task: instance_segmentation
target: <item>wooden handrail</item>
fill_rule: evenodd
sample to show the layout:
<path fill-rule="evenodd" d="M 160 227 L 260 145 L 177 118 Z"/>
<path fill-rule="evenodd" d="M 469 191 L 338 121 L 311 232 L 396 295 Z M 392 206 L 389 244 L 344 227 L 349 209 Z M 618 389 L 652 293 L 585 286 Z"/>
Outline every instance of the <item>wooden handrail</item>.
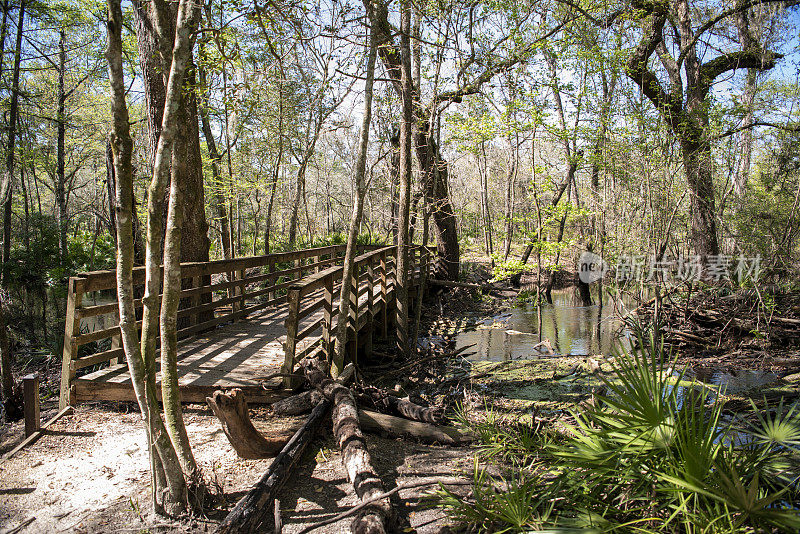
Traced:
<path fill-rule="evenodd" d="M 331 330 L 335 316 L 333 305 L 341 279 L 345 245 L 333 245 L 302 250 L 241 258 L 181 263 L 182 286 L 178 336 L 185 337 L 205 331 L 227 322 L 239 320 L 256 311 L 269 307 L 287 305 L 286 368 L 292 368 L 298 359 L 320 349 L 327 355 L 331 353 Z M 67 290 L 67 304 L 63 350 L 60 404 L 62 408 L 75 402 L 73 381 L 78 370 L 107 362 L 112 364 L 124 362 L 118 325 L 118 302 L 92 303 L 98 294 L 114 299 L 116 292 L 116 272 L 112 270 L 78 273 L 69 279 Z M 371 289 L 367 294 L 369 313 L 380 307 L 385 308 L 393 294 L 394 246 L 368 245 L 357 247 L 362 252 L 355 260 L 356 295 L 368 285 Z M 142 290 L 145 272 L 142 266 L 133 269 L 134 289 Z M 79 348 L 94 342 L 101 343 L 94 353 L 79 354 Z M 317 323 L 322 325 L 322 334 L 319 338 L 309 339 L 319 327 L 309 330 L 309 326 Z M 308 298 L 315 299 L 313 310 L 303 314 Z M 297 351 L 298 334 L 310 341 Z M 388 320 L 384 312 L 381 331 L 385 334 Z M 362 314 L 355 310 L 353 321 L 357 326 Z M 321 307 L 323 319 L 312 317 Z M 212 275 L 224 275 L 224 279 L 212 281 Z M 87 323 L 95 320 L 97 326 L 89 330 Z M 136 310 L 142 309 L 141 300 L 136 300 Z M 299 325 L 305 319 L 309 324 Z"/>
<path fill-rule="evenodd" d="M 287 375 L 283 384 L 288 388 L 295 388 L 297 380 L 291 376 L 297 364 L 303 357 L 311 355 L 319 349 L 330 362 L 333 356 L 334 330 L 338 306 L 334 305 L 342 283 L 352 283 L 347 342 L 352 348 L 348 351 L 354 361 L 358 346 L 362 344 L 358 337 L 363 338 L 364 352 L 370 354 L 375 315 L 381 313 L 380 329 L 384 337 L 387 335 L 389 319 L 389 303 L 394 297 L 395 271 L 387 266 L 395 263 L 396 246 L 384 246 L 355 257 L 351 281 L 342 281 L 343 266 L 334 266 L 296 281 L 289 286 L 287 299 L 286 336 L 284 344 L 284 363 L 281 371 Z M 412 273 L 421 265 L 430 269 L 434 265 L 427 261 L 428 254 L 417 254 L 422 246 L 412 245 L 411 264 Z M 321 338 L 300 349 L 299 344 L 321 327 L 322 333 Z M 322 318 L 315 318 L 313 313 L 320 308 L 324 309 Z M 362 325 L 368 327 L 360 333 Z M 417 281 L 412 277 L 412 284 Z M 301 324 L 305 319 L 308 324 Z"/>
<path fill-rule="evenodd" d="M 324 266 L 342 262 L 346 247 L 341 244 L 286 252 L 281 252 L 258 256 L 202 262 L 185 262 L 181 264 L 182 289 L 180 293 L 181 305 L 179 312 L 179 337 L 187 337 L 230 321 L 240 320 L 249 314 L 269 306 L 278 306 L 286 303 L 286 291 L 290 285 Z M 123 362 L 118 324 L 118 306 L 117 302 L 92 303 L 92 295 L 108 298 L 116 298 L 116 270 L 103 270 L 80 273 L 70 278 L 68 284 L 64 342 L 62 356 L 61 407 L 74 404 L 74 388 L 72 384 L 77 370 L 105 362 L 116 363 Z M 133 269 L 133 285 L 141 292 L 145 273 L 144 267 L 137 267 Z M 99 352 L 79 355 L 79 347 L 99 341 Z M 226 276 L 212 283 L 212 274 Z M 136 299 L 135 306 L 137 310 L 142 308 L 141 300 Z M 93 321 L 97 326 L 90 328 L 88 321 Z M 366 246 L 361 249 L 374 249 L 378 246 Z M 291 262 L 295 263 L 287 268 L 282 265 Z M 258 297 L 266 300 L 251 302 Z"/>

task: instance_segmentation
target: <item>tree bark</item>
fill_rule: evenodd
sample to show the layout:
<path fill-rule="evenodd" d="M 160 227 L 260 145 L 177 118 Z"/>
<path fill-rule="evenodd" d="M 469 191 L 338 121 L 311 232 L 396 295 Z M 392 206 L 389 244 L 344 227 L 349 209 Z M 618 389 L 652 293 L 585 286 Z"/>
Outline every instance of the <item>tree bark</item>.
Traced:
<path fill-rule="evenodd" d="M 322 399 L 322 395 L 315 388 L 277 401 L 270 406 L 272 414 L 282 416 L 288 416 L 297 415 L 310 412 Z"/>
<path fill-rule="evenodd" d="M 122 63 L 122 29 L 124 22 L 119 0 L 108 0 L 108 47 L 106 56 L 109 64 L 109 74 L 112 90 L 112 107 L 113 125 L 111 139 L 114 156 L 115 175 L 117 179 L 116 197 L 117 251 L 117 288 L 120 318 L 119 323 L 123 347 L 129 367 L 132 382 L 145 424 L 150 455 L 152 497 L 156 513 L 175 516 L 185 512 L 187 505 L 187 489 L 179 461 L 160 415 L 155 390 L 154 362 L 146 360 L 146 354 L 142 351 L 137 330 L 132 271 L 134 251 L 133 242 L 133 178 L 132 159 L 133 145 L 129 128 L 129 119 Z M 179 11 L 187 11 L 188 1 L 182 0 Z"/>
<path fill-rule="evenodd" d="M 68 253 L 67 244 L 67 234 L 68 220 L 66 190 L 65 161 L 65 147 L 66 125 L 65 105 L 66 101 L 65 85 L 66 51 L 66 31 L 62 28 L 59 32 L 58 74 L 57 95 L 56 129 L 57 133 L 56 154 L 56 181 L 55 185 L 56 207 L 56 218 L 58 229 L 58 236 L 59 256 L 62 266 L 66 261 Z"/>
<path fill-rule="evenodd" d="M 218 527 L 216 533 L 221 534 L 231 534 L 263 532 L 269 530 L 269 525 L 267 521 L 272 510 L 272 503 L 294 467 L 320 427 L 331 408 L 331 402 L 323 399 L 313 410 L 311 415 L 303 427 L 298 430 L 284 447 L 257 484 L 242 498 Z"/>
<path fill-rule="evenodd" d="M 717 78 L 734 69 L 754 69 L 761 71 L 772 69 L 782 55 L 762 48 L 759 44 L 722 54 L 701 63 L 696 45 L 701 36 L 695 30 L 696 25 L 691 17 L 695 14 L 687 0 L 674 0 L 669 3 L 652 3 L 636 13 L 642 24 L 641 38 L 625 66 L 626 73 L 638 86 L 659 112 L 679 141 L 687 183 L 692 196 L 692 223 L 691 240 L 695 251 L 705 264 L 708 257 L 719 254 L 719 245 L 716 230 L 713 173 L 714 160 L 711 153 L 709 125 L 709 107 L 707 97 L 713 84 Z M 676 42 L 681 53 L 677 59 L 672 57 L 664 44 L 664 27 L 668 19 L 675 24 L 678 35 Z M 666 87 L 649 66 L 650 59 L 657 50 L 659 59 L 667 72 L 670 86 Z"/>
<path fill-rule="evenodd" d="M 186 200 L 183 231 L 181 238 L 181 261 L 209 261 L 208 225 L 205 216 L 205 206 L 201 155 L 200 151 L 197 103 L 194 87 L 194 76 L 191 55 L 185 78 L 187 90 L 182 92 L 178 113 L 181 126 L 175 137 L 171 174 L 177 179 Z M 153 1 L 134 0 L 134 7 L 139 55 L 144 84 L 150 159 L 154 161 L 158 140 L 161 133 L 165 96 L 165 76 L 169 71 L 169 63 L 163 64 L 162 55 L 166 50 L 166 57 L 170 57 L 175 35 L 176 4 L 170 3 L 171 16 L 162 21 L 157 21 Z M 165 43 L 160 43 L 160 35 L 165 35 Z"/>
<path fill-rule="evenodd" d="M 404 100 L 406 92 L 411 92 L 413 133 L 417 156 L 422 176 L 427 177 L 424 184 L 425 192 L 433 209 L 433 215 L 437 240 L 437 250 L 440 260 L 437 264 L 437 276 L 451 280 L 457 280 L 459 273 L 459 248 L 457 223 L 448 190 L 448 163 L 441 155 L 439 146 L 431 133 L 429 124 L 430 112 L 422 105 L 420 89 L 414 85 L 411 73 L 408 82 L 404 82 L 402 73 L 404 72 L 402 45 L 398 49 L 393 40 L 394 31 L 388 20 L 388 10 L 385 3 L 375 4 L 375 8 L 371 13 L 371 24 L 376 27 L 378 38 L 382 43 L 379 54 L 392 82 L 392 86 L 399 97 Z M 368 0 L 362 0 L 366 6 Z M 402 175 L 400 179 L 402 189 Z"/>
<path fill-rule="evenodd" d="M 400 44 L 401 64 L 401 81 L 402 89 L 401 96 L 403 117 L 400 126 L 399 179 L 400 183 L 398 225 L 398 236 L 396 258 L 396 278 L 395 283 L 396 305 L 397 345 L 398 353 L 406 358 L 410 356 L 411 350 L 409 342 L 409 256 L 411 243 L 409 237 L 412 168 L 412 156 L 411 158 L 413 121 L 412 96 L 413 92 L 411 66 L 410 33 L 411 6 L 409 0 L 405 0 L 400 4 L 401 32 Z"/>
<path fill-rule="evenodd" d="M 198 106 L 198 111 L 211 163 L 212 171 L 211 206 L 216 218 L 220 225 L 220 241 L 222 246 L 224 258 L 229 259 L 233 258 L 228 217 L 226 207 L 226 200 L 223 190 L 223 184 L 219 168 L 222 158 L 217 149 L 209 118 L 207 97 L 203 97 Z M 208 90 L 205 70 L 200 66 L 199 71 L 200 84 L 204 92 Z"/>
<path fill-rule="evenodd" d="M 383 485 L 371 464 L 371 458 L 366 446 L 365 440 L 359 426 L 359 414 L 351 390 L 341 383 L 327 377 L 327 371 L 318 360 L 307 360 L 303 362 L 306 375 L 310 383 L 332 402 L 334 407 L 332 416 L 334 434 L 342 452 L 343 463 L 349 479 L 353 486 L 357 496 L 363 501 L 367 501 L 383 493 Z M 351 528 L 355 534 L 382 533 L 387 531 L 393 519 L 392 507 L 388 499 L 382 499 L 374 502 L 355 520 Z"/>

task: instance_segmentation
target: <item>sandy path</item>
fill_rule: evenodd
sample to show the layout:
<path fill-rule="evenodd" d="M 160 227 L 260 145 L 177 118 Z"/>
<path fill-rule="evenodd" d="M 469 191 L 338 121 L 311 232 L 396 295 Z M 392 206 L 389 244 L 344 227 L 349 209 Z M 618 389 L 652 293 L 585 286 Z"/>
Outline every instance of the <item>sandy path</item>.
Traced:
<path fill-rule="evenodd" d="M 117 411 L 108 407 L 79 406 L 75 413 L 60 420 L 37 443 L 0 465 L 0 529 L 7 530 L 34 518 L 21 532 L 117 532 L 152 527 L 154 523 L 150 510 L 148 462 L 144 434 L 138 413 Z M 318 439 L 280 496 L 282 515 L 287 534 L 299 531 L 304 525 L 330 517 L 354 504 L 355 500 L 330 435 Z M 197 460 L 207 477 L 222 486 L 228 503 L 223 508 L 228 509 L 261 475 L 272 460 L 241 460 L 235 455 L 216 421 L 205 408 L 187 409 L 186 424 Z M 455 473 L 470 471 L 472 455 L 469 450 L 427 446 L 369 435 L 368 439 L 376 466 L 387 488 L 406 480 L 433 476 L 452 477 Z M 409 532 L 437 532 L 446 521 L 441 511 L 426 509 L 420 498 L 424 488 L 402 491 L 396 503 L 400 510 L 401 525 Z M 205 532 L 213 530 L 219 516 L 170 525 L 169 531 Z M 256 425 L 266 432 L 298 424 L 303 418 L 272 420 L 254 414 Z M 343 520 L 317 532 L 349 532 L 349 520 Z"/>

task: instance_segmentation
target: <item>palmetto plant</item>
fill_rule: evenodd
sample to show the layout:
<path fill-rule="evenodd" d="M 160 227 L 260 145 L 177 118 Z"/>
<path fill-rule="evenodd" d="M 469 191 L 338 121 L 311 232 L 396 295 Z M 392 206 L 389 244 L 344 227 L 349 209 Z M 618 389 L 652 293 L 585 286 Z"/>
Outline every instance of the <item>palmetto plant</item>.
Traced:
<path fill-rule="evenodd" d="M 788 408 L 781 403 L 773 410 L 752 408 L 753 417 L 737 419 L 723 418 L 722 403 L 706 386 L 685 380 L 684 372 L 673 372 L 676 363 L 655 338 L 646 339 L 641 330 L 637 331 L 638 349 L 614 355 L 611 372 L 604 379 L 606 391 L 595 409 L 574 412 L 567 439 L 534 438 L 529 435 L 518 441 L 509 437 L 509 428 L 492 420 L 482 424 L 478 434 L 493 460 L 517 455 L 529 460 L 503 461 L 498 467 L 512 471 L 513 485 L 476 470 L 476 488 L 472 499 L 463 499 L 442 490 L 438 495 L 441 503 L 476 530 L 524 532 L 551 529 L 587 528 L 607 532 L 679 532 L 704 533 L 800 531 L 797 478 L 800 471 L 800 415 L 795 407 Z M 531 506 L 528 513 L 515 512 L 513 522 L 496 510 L 518 509 L 521 503 Z M 533 493 L 523 500 L 518 493 L 529 489 Z M 502 452 L 503 444 L 508 444 L 510 450 Z"/>

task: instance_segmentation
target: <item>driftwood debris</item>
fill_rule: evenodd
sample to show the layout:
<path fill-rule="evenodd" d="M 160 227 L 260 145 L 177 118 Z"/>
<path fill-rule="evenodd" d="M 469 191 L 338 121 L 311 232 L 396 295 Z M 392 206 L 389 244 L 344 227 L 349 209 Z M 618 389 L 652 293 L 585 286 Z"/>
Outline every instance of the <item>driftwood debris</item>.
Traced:
<path fill-rule="evenodd" d="M 284 447 L 259 481 L 238 503 L 218 527 L 216 533 L 221 534 L 228 534 L 254 532 L 267 530 L 269 515 L 273 508 L 272 503 L 282 485 L 321 425 L 331 408 L 331 401 L 323 400 L 313 410 L 306 423 L 294 435 Z"/>
<path fill-rule="evenodd" d="M 234 389 L 227 392 L 221 390 L 215 391 L 212 397 L 207 397 L 206 401 L 215 415 L 220 421 L 224 432 L 237 454 L 243 459 L 258 459 L 272 457 L 289 441 L 291 435 L 280 434 L 275 436 L 266 437 L 256 429 L 249 417 L 245 397 L 241 389 Z"/>
<path fill-rule="evenodd" d="M 333 402 L 333 426 L 334 434 L 342 452 L 344 467 L 357 495 L 361 501 L 368 501 L 383 493 L 383 484 L 371 464 L 371 458 L 359 425 L 359 416 L 354 397 L 351 390 L 342 383 L 329 378 L 324 364 L 318 360 L 304 360 L 303 365 L 308 381 L 328 399 Z M 375 534 L 387 532 L 394 518 L 390 501 L 387 497 L 373 502 L 356 517 L 351 528 L 355 534 Z"/>

